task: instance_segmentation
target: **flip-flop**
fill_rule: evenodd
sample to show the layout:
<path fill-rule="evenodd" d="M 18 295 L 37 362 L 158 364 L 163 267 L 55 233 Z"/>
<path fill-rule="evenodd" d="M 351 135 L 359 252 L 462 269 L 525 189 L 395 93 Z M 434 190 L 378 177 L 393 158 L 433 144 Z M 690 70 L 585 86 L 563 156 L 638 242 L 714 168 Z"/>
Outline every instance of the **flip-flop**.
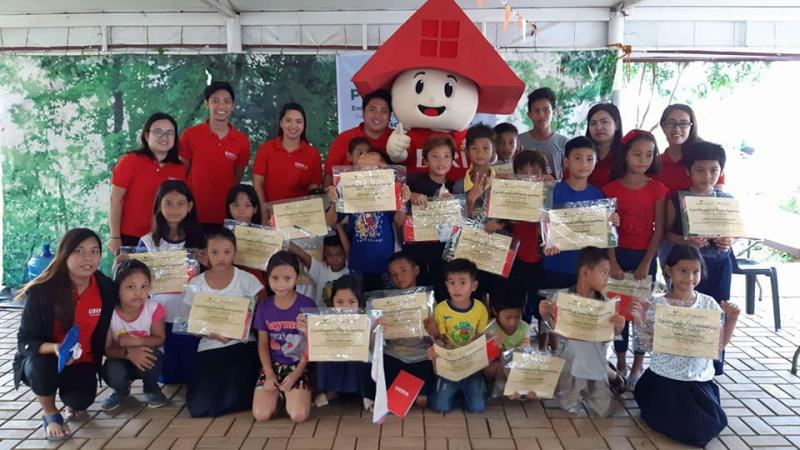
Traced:
<path fill-rule="evenodd" d="M 71 433 L 65 429 L 64 419 L 60 412 L 52 415 L 43 415 L 42 418 L 43 424 L 46 440 L 51 441 L 63 441 L 67 440 L 71 437 Z M 65 434 L 61 436 L 55 436 L 50 434 L 48 430 L 49 424 L 57 424 L 61 426 Z"/>
<path fill-rule="evenodd" d="M 640 376 L 634 377 L 632 375 L 628 375 L 626 378 L 627 385 L 628 389 L 632 392 L 635 388 L 636 383 L 637 383 L 640 378 Z"/>

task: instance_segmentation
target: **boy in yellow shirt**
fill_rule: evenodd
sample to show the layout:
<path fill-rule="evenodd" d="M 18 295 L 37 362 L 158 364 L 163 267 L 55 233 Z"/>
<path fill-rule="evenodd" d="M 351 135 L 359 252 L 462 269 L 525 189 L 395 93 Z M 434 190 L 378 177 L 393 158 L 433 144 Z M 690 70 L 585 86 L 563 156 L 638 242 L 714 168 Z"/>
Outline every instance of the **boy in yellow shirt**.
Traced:
<path fill-rule="evenodd" d="M 450 298 L 436 305 L 433 313 L 436 326 L 431 335 L 452 346 L 457 347 L 469 344 L 479 332 L 486 328 L 488 321 L 488 311 L 483 303 L 473 298 L 473 294 L 478 287 L 477 268 L 474 263 L 465 259 L 455 259 L 447 263 L 444 272 L 446 286 Z M 435 389 L 430 402 L 431 408 L 439 412 L 447 412 L 453 409 L 458 393 L 462 393 L 465 409 L 469 412 L 482 412 L 486 407 L 484 395 L 485 383 L 482 372 L 479 371 L 462 380 L 455 382 L 438 376 Z"/>

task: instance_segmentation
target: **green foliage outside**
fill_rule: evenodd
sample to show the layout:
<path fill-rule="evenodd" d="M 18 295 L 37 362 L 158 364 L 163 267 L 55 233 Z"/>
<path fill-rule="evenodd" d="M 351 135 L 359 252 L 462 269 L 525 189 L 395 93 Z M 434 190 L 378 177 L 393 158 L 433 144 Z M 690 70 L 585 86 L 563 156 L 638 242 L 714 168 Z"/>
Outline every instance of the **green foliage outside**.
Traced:
<path fill-rule="evenodd" d="M 214 80 L 227 80 L 233 83 L 237 96 L 237 107 L 233 119 L 234 125 L 249 135 L 253 158 L 259 145 L 275 133 L 280 105 L 288 101 L 300 102 L 307 110 L 309 139 L 321 149 L 326 149 L 337 132 L 334 58 L 327 56 L 216 55 L 210 56 L 114 55 L 101 57 L 5 57 L 0 67 L 0 87 L 25 98 L 10 107 L 11 121 L 21 134 L 19 142 L 9 146 L 9 134 L 2 143 L 4 210 L 4 284 L 16 284 L 23 280 L 25 262 L 42 242 L 56 242 L 67 229 L 82 226 L 97 230 L 103 239 L 108 237 L 107 213 L 111 170 L 121 155 L 138 147 L 139 130 L 150 114 L 161 111 L 174 115 L 181 130 L 207 119 L 202 93 L 209 73 Z M 103 267 L 108 267 L 109 258 L 106 254 Z M 249 168 L 243 179 L 251 179 Z"/>
<path fill-rule="evenodd" d="M 107 216 L 111 171 L 121 154 L 137 148 L 141 127 L 149 115 L 160 110 L 176 118 L 181 131 L 208 118 L 202 95 L 209 75 L 215 80 L 229 80 L 234 86 L 237 96 L 233 123 L 251 138 L 251 162 L 259 145 L 275 134 L 279 106 L 288 101 L 300 102 L 307 111 L 309 139 L 324 155 L 337 132 L 335 62 L 333 56 L 294 56 L 249 54 L 192 56 L 148 55 L 5 57 L 0 65 L 0 92 L 8 97 L 10 124 L 1 139 L 3 178 L 4 285 L 22 283 L 26 261 L 44 242 L 55 244 L 67 229 L 80 226 L 97 230 L 104 240 L 108 238 Z M 551 85 L 559 94 L 559 110 L 554 127 L 568 134 L 582 134 L 583 118 L 572 120 L 576 108 L 609 99 L 614 73 L 614 53 L 607 51 L 540 54 L 535 58 L 509 62 L 529 89 Z M 523 101 L 517 113 L 530 125 Z M 110 255 L 104 255 L 103 269 L 110 268 Z M 245 181 L 253 179 L 249 167 L 244 176 Z"/>

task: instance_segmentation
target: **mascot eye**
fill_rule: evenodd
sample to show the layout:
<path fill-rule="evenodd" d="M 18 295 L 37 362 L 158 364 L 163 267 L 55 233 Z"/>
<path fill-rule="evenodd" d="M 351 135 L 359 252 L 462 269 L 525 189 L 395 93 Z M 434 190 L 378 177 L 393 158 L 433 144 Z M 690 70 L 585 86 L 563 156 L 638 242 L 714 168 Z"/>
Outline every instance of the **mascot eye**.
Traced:
<path fill-rule="evenodd" d="M 446 97 L 448 98 L 452 97 L 454 88 L 452 84 L 453 83 L 447 82 L 444 86 L 444 92 Z"/>
<path fill-rule="evenodd" d="M 417 94 L 419 94 L 423 91 L 424 85 L 424 84 L 423 80 L 418 80 L 415 86 L 415 90 Z"/>

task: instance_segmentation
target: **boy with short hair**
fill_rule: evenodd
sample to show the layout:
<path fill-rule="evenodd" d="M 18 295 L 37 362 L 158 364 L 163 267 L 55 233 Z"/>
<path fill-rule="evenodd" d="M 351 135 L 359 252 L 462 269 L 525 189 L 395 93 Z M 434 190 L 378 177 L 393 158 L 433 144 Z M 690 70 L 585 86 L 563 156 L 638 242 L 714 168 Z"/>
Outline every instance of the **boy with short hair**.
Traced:
<path fill-rule="evenodd" d="M 528 97 L 528 116 L 533 124 L 533 128 L 525 133 L 519 135 L 519 141 L 523 149 L 531 149 L 544 151 L 550 161 L 550 173 L 557 179 L 562 179 L 562 162 L 565 152 L 565 146 L 568 138 L 552 130 L 551 124 L 556 105 L 556 96 L 552 89 L 546 87 L 534 90 Z"/>
<path fill-rule="evenodd" d="M 494 126 L 495 140 L 495 146 L 497 157 L 496 164 L 508 164 L 512 163 L 519 149 L 519 140 L 517 128 L 512 123 L 504 122 Z"/>
<path fill-rule="evenodd" d="M 511 284 L 497 284 L 489 295 L 490 305 L 495 321 L 490 330 L 495 334 L 495 344 L 499 346 L 503 352 L 513 349 L 530 346 L 530 325 L 522 317 L 523 308 L 525 304 L 525 298 L 524 291 Z M 503 369 L 504 362 L 502 358 L 491 362 L 483 371 L 488 383 L 496 379 L 505 380 Z"/>
<path fill-rule="evenodd" d="M 684 237 L 684 223 L 681 217 L 680 196 L 678 192 L 673 192 L 668 198 L 666 216 L 666 239 L 672 244 L 689 244 L 698 248 L 705 262 L 706 268 L 706 275 L 695 288 L 695 290 L 713 297 L 718 302 L 727 302 L 730 298 L 730 290 L 733 266 L 730 251 L 733 240 L 729 237 L 706 238 L 702 237 Z M 683 162 L 692 185 L 688 192 L 696 196 L 732 197 L 731 195 L 717 188 L 717 184 L 726 162 L 726 155 L 723 146 L 707 141 L 701 141 L 694 144 L 684 155 Z M 716 375 L 721 375 L 723 371 L 724 356 L 714 362 Z"/>
<path fill-rule="evenodd" d="M 467 154 L 471 164 L 463 179 L 459 180 L 454 184 L 453 194 L 467 194 L 467 216 L 481 223 L 485 218 L 485 204 L 488 190 L 495 175 L 495 171 L 491 166 L 495 154 L 494 145 L 495 134 L 492 128 L 480 123 L 469 128 L 466 137 Z"/>
<path fill-rule="evenodd" d="M 488 312 L 484 304 L 472 296 L 478 287 L 477 268 L 473 262 L 465 259 L 454 259 L 447 263 L 444 270 L 447 288 L 450 298 L 436 305 L 434 312 L 435 325 L 432 336 L 454 347 L 459 347 L 470 343 L 477 334 L 486 328 L 488 321 Z M 484 395 L 485 383 L 483 372 L 479 371 L 456 383 L 439 376 L 431 403 L 432 409 L 439 412 L 447 412 L 453 409 L 458 392 L 462 393 L 465 409 L 469 412 L 482 412 L 486 406 Z M 432 346 L 428 357 L 434 360 L 435 354 Z"/>
<path fill-rule="evenodd" d="M 449 135 L 433 135 L 425 141 L 422 152 L 428 171 L 427 173 L 416 173 L 408 176 L 407 182 L 411 192 L 411 203 L 418 206 L 426 206 L 428 198 L 446 198 L 452 196 L 453 183 L 447 180 L 447 176 L 453 166 L 453 159 L 457 153 L 455 141 Z M 444 284 L 442 254 L 444 250 L 444 243 L 438 242 L 406 242 L 403 247 L 416 259 L 420 269 L 420 280 L 422 284 L 433 286 L 437 300 L 445 299 L 447 294 Z"/>
<path fill-rule="evenodd" d="M 597 153 L 594 141 L 584 136 L 579 136 L 566 143 L 563 163 L 569 174 L 567 178 L 556 184 L 553 193 L 553 202 L 554 208 L 570 207 L 570 203 L 603 199 L 604 195 L 600 190 L 588 183 L 588 178 L 594 169 L 596 162 Z M 556 247 L 545 247 L 544 252 L 545 257 L 543 263 L 548 288 L 562 289 L 575 284 L 577 280 L 576 265 L 578 251 L 568 251 L 562 252 Z"/>
<path fill-rule="evenodd" d="M 362 282 L 364 292 L 385 289 L 389 286 L 387 271 L 389 259 L 395 251 L 396 234 L 396 227 L 401 226 L 405 219 L 405 210 L 399 211 L 386 211 L 346 214 L 337 226 L 346 228 L 344 234 L 349 242 L 349 266 L 351 273 L 355 274 Z M 358 167 L 387 167 L 386 154 L 373 149 L 358 158 L 354 165 Z M 402 185 L 402 203 L 406 203 L 411 195 L 407 185 Z M 338 197 L 335 186 L 330 186 L 327 191 L 331 201 L 335 202 Z"/>
<path fill-rule="evenodd" d="M 562 393 L 560 400 L 561 409 L 572 412 L 578 412 L 582 401 L 586 402 L 587 407 L 598 416 L 607 417 L 613 410 L 613 396 L 608 379 L 612 379 L 617 383 L 621 383 L 620 378 L 608 365 L 607 355 L 610 342 L 592 342 L 566 338 L 562 336 L 560 340 L 560 357 L 566 361 L 559 382 L 559 389 Z M 577 274 L 577 283 L 569 288 L 568 292 L 587 298 L 606 301 L 602 292 L 608 282 L 610 267 L 609 257 L 606 250 L 595 247 L 584 247 L 578 254 L 576 264 Z M 624 316 L 617 313 L 608 320 L 613 324 L 616 334 L 620 333 L 625 323 Z M 539 306 L 539 311 L 542 316 L 553 316 L 553 302 L 544 299 Z"/>
<path fill-rule="evenodd" d="M 391 385 L 402 369 L 425 382 L 415 402 L 417 406 L 424 408 L 428 403 L 428 398 L 433 389 L 436 378 L 432 361 L 427 358 L 427 351 L 431 344 L 431 340 L 427 337 L 420 337 L 416 338 L 409 338 L 386 340 L 384 348 L 384 368 L 387 385 Z M 419 267 L 413 257 L 405 251 L 394 253 L 390 259 L 388 268 L 391 281 L 396 289 L 412 289 L 417 287 L 417 277 L 419 273 Z"/>
<path fill-rule="evenodd" d="M 356 137 L 352 139 L 348 144 L 347 161 L 352 165 L 356 161 L 363 155 L 367 153 L 372 149 L 371 145 L 369 141 L 366 137 Z"/>
<path fill-rule="evenodd" d="M 306 268 L 313 283 L 310 287 L 310 292 L 300 292 L 314 300 L 319 307 L 332 307 L 332 283 L 341 277 L 350 273 L 347 264 L 347 250 L 339 235 L 332 235 L 324 237 L 323 244 L 323 258 L 321 262 L 292 241 L 289 246 L 289 251 L 297 256 Z M 298 282 L 298 291 L 302 287 Z M 342 232 L 337 229 L 337 233 Z"/>

